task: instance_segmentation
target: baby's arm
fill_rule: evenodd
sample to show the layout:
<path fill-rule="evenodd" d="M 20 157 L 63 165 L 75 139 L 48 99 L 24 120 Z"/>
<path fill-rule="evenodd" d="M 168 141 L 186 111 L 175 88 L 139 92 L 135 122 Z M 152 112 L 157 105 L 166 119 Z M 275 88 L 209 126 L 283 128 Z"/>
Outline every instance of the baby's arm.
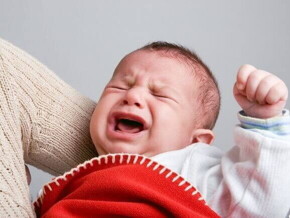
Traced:
<path fill-rule="evenodd" d="M 221 214 L 231 217 L 285 217 L 290 208 L 290 177 L 288 176 L 290 167 L 290 120 L 288 110 L 283 111 L 288 95 L 288 90 L 284 82 L 280 79 L 272 74 L 265 71 L 259 70 L 250 65 L 244 65 L 239 70 L 237 76 L 237 80 L 234 86 L 234 94 L 237 101 L 244 111 L 238 115 L 242 124 L 235 129 L 235 146 L 221 158 L 221 166 L 222 178 L 219 186 L 216 190 L 211 203 L 218 209 Z"/>
<path fill-rule="evenodd" d="M 247 116 L 258 118 L 265 119 L 281 115 L 282 111 L 285 106 L 288 95 L 288 90 L 284 82 L 276 76 L 268 72 L 261 70 L 257 69 L 253 66 L 249 65 L 243 65 L 239 70 L 237 76 L 237 80 L 234 86 L 234 95 L 238 103 L 241 107 Z"/>

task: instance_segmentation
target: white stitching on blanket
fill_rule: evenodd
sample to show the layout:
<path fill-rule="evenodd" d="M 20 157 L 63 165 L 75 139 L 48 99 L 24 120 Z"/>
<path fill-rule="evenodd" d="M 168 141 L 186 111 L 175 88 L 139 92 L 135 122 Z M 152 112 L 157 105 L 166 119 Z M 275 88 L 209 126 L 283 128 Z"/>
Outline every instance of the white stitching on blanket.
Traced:
<path fill-rule="evenodd" d="M 178 174 L 177 176 L 173 178 L 172 182 L 175 182 L 180 176 Z"/>
<path fill-rule="evenodd" d="M 190 185 L 188 186 L 183 190 L 186 191 L 187 191 L 193 187 L 194 186 Z"/>
<path fill-rule="evenodd" d="M 143 158 L 140 162 L 141 165 L 143 165 L 146 159 L 146 157 L 144 155 Z"/>
<path fill-rule="evenodd" d="M 59 180 L 55 180 L 55 184 L 58 186 L 60 186 L 59 182 L 57 181 Z"/>
<path fill-rule="evenodd" d="M 161 174 L 165 172 L 166 171 L 166 167 L 164 167 L 160 170 L 159 174 Z"/>
<path fill-rule="evenodd" d="M 192 195 L 196 195 L 198 192 L 196 189 L 193 193 L 192 191 Z"/>
<path fill-rule="evenodd" d="M 137 154 L 134 159 L 134 162 L 132 163 L 136 164 L 139 156 Z"/>
<path fill-rule="evenodd" d="M 52 190 L 52 189 L 50 185 L 48 183 L 47 186 L 48 187 L 51 192 Z"/>
<path fill-rule="evenodd" d="M 119 158 L 120 156 L 120 161 L 119 159 L 120 165 L 124 160 L 125 155 L 127 156 L 126 164 L 130 164 L 133 160 L 133 164 L 137 164 L 138 160 L 142 157 L 141 161 L 138 164 L 143 165 L 147 159 L 149 161 L 146 166 L 148 169 L 151 165 L 153 171 L 159 169 L 159 174 L 163 174 L 167 169 L 170 171 L 165 175 L 165 178 L 169 178 L 174 172 L 165 167 L 164 166 L 160 169 L 160 164 L 142 155 L 137 155 L 127 154 L 110 154 L 94 158 L 83 163 L 72 169 L 68 172 L 63 175 L 56 178 L 52 181 L 48 183 L 42 188 L 42 192 L 38 198 L 39 199 L 35 200 L 33 204 L 35 203 L 39 208 L 41 203 L 42 204 L 44 196 L 48 193 L 45 190 L 46 186 L 49 191 L 53 191 L 51 186 L 54 182 L 57 186 L 60 186 L 60 180 L 67 181 L 69 175 L 70 176 L 75 176 L 75 174 L 79 173 L 82 168 L 85 169 L 89 167 L 89 166 L 92 167 L 96 164 L 100 165 L 102 163 L 102 159 L 104 159 L 104 163 L 106 164 L 111 163 L 115 163 L 117 155 Z M 177 174 L 172 180 L 173 183 L 179 179 L 180 177 L 183 181 L 179 182 L 178 186 L 180 186 L 184 185 L 187 181 L 183 179 L 180 175 Z M 198 191 L 198 190 L 194 189 L 193 193 L 192 191 L 192 196 L 197 195 L 195 194 L 200 194 L 199 201 L 203 200 L 205 205 L 207 205 L 207 204 L 204 200 L 204 199 Z M 183 191 L 187 191 L 194 187 L 190 183 Z M 134 155 L 134 159 L 132 158 Z"/>
<path fill-rule="evenodd" d="M 147 167 L 150 167 L 154 161 L 152 159 L 147 165 Z"/>
<path fill-rule="evenodd" d="M 201 201 L 205 199 L 201 196 L 198 200 Z"/>
<path fill-rule="evenodd" d="M 170 177 L 170 176 L 172 173 L 172 171 L 170 171 L 166 176 L 166 178 Z"/>
<path fill-rule="evenodd" d="M 109 163 L 108 162 L 108 158 L 109 157 L 105 156 L 105 164 Z"/>
<path fill-rule="evenodd" d="M 131 155 L 128 155 L 127 162 L 127 164 L 129 164 L 131 157 Z"/>
<path fill-rule="evenodd" d="M 181 186 L 187 182 L 184 180 L 180 182 L 178 186 Z"/>
<path fill-rule="evenodd" d="M 154 172 L 160 165 L 158 164 L 156 164 L 153 169 Z"/>

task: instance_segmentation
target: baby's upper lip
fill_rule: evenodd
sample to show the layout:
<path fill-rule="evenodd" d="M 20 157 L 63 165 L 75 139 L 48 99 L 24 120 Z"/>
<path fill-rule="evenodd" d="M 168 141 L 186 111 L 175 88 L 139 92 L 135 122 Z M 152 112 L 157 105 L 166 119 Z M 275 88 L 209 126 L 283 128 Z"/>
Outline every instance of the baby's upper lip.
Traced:
<path fill-rule="evenodd" d="M 117 120 L 123 119 L 127 119 L 130 120 L 135 121 L 142 124 L 143 126 L 143 130 L 145 130 L 149 128 L 149 125 L 147 121 L 140 116 L 132 113 L 124 112 L 113 112 L 109 118 L 109 122 L 113 124 L 116 124 Z"/>

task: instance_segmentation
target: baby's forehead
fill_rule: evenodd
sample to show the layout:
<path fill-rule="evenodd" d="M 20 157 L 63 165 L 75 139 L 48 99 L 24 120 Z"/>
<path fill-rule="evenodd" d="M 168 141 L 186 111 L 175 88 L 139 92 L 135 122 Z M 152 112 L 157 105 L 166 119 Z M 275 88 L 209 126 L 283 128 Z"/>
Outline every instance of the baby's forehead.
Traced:
<path fill-rule="evenodd" d="M 154 67 L 157 74 L 159 69 L 155 69 L 159 67 L 162 69 L 171 69 L 169 68 L 180 69 L 177 73 L 185 72 L 190 75 L 194 75 L 196 68 L 192 62 L 185 57 L 181 57 L 181 55 L 177 55 L 173 53 L 162 51 L 153 51 L 146 49 L 140 49 L 142 50 L 137 50 L 130 53 L 121 59 L 121 60 L 115 69 L 114 74 L 120 73 L 120 68 L 122 68 L 121 73 L 127 73 L 133 68 L 142 66 L 141 67 L 150 71 L 149 69 Z"/>
<path fill-rule="evenodd" d="M 117 66 L 114 71 L 113 78 L 119 78 L 123 80 L 130 80 L 135 77 L 139 74 L 144 75 L 150 75 L 156 78 L 161 78 L 161 80 L 166 81 L 175 80 L 176 77 L 188 77 L 194 74 L 192 69 L 184 63 L 179 61 L 178 59 L 174 59 L 173 57 L 163 56 L 158 53 L 154 52 L 142 52 L 138 51 L 130 54 L 124 57 Z"/>
<path fill-rule="evenodd" d="M 159 79 L 163 82 L 170 84 L 173 81 L 180 81 L 180 77 L 186 80 L 191 82 L 190 89 L 194 88 L 198 85 L 195 76 L 194 68 L 182 59 L 177 58 L 170 54 L 159 51 L 141 50 L 137 50 L 125 56 L 120 62 L 117 66 L 115 70 L 111 81 L 120 80 L 130 84 L 134 83 L 135 77 L 136 79 L 136 74 L 146 72 L 143 74 L 151 74 L 156 81 L 152 82 L 158 84 Z"/>

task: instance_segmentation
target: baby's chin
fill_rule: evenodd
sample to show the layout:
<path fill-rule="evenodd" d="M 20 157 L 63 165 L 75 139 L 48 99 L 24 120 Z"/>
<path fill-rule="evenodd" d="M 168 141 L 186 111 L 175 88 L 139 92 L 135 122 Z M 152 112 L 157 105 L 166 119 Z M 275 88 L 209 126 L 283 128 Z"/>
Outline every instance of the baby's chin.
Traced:
<path fill-rule="evenodd" d="M 143 155 L 147 157 L 152 157 L 158 154 L 155 150 L 155 152 L 148 150 L 144 149 L 144 150 L 141 149 L 142 145 L 138 145 L 126 143 L 122 143 L 118 142 L 118 143 L 111 144 L 111 146 L 109 147 L 95 146 L 97 151 L 99 155 L 116 154 L 120 153 L 133 154 Z"/>
<path fill-rule="evenodd" d="M 114 143 L 116 144 L 112 144 L 109 146 L 103 146 L 95 145 L 96 150 L 99 155 L 113 154 L 120 153 L 137 154 L 142 154 L 142 152 L 138 151 L 138 145 L 131 145 L 128 143 Z"/>

